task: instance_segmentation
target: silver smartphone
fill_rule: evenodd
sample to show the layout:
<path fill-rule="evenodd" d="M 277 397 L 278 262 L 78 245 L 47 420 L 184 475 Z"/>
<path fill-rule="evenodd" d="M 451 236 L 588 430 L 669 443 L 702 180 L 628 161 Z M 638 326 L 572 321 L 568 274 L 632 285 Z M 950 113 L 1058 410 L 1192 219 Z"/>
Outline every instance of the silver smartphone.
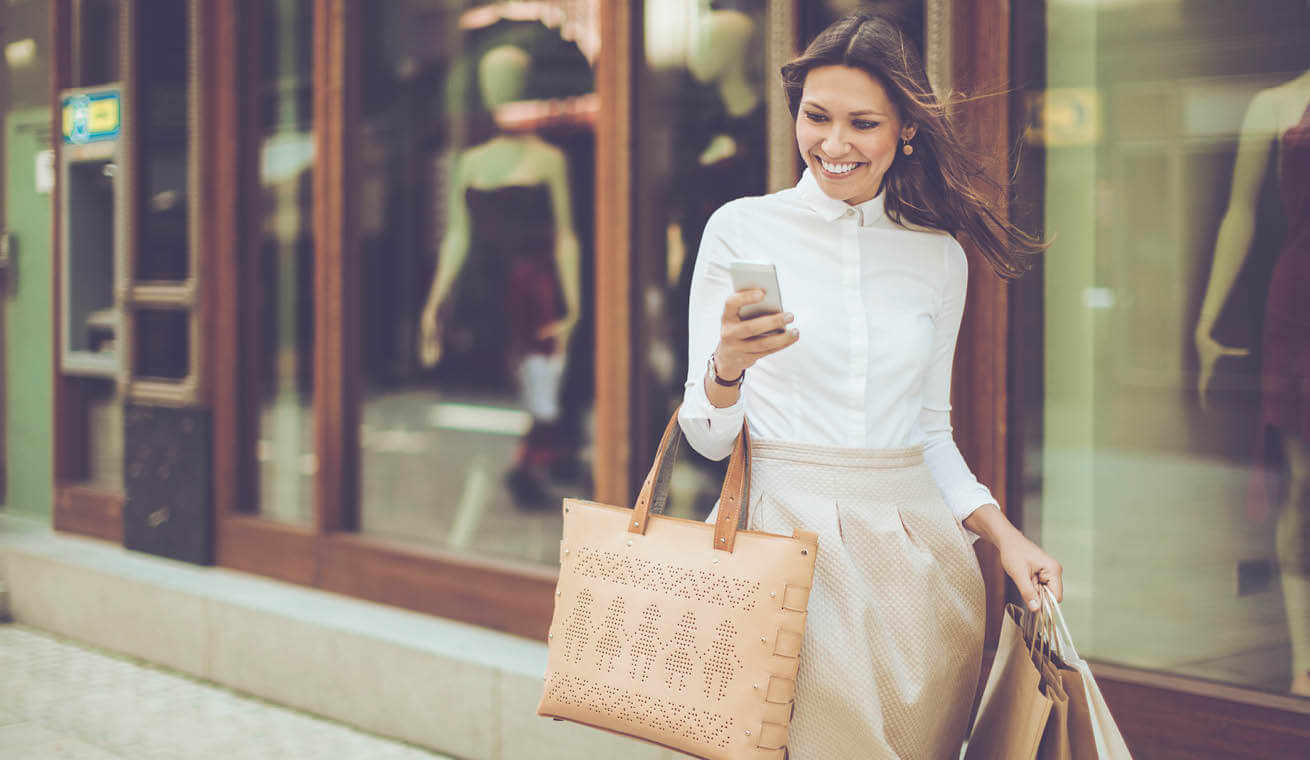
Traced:
<path fill-rule="evenodd" d="M 759 289 L 765 293 L 761 301 L 743 306 L 739 312 L 739 317 L 744 320 L 760 316 L 779 313 L 783 310 L 775 265 L 770 263 L 739 261 L 734 261 L 729 264 L 729 272 L 734 291 L 749 289 Z"/>

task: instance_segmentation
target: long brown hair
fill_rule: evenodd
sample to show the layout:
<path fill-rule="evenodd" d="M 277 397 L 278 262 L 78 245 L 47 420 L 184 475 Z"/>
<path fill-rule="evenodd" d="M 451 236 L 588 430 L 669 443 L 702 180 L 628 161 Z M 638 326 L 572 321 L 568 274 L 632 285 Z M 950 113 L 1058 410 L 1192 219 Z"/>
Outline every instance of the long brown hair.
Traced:
<path fill-rule="evenodd" d="M 986 197 L 978 189 L 980 183 L 994 187 L 999 184 L 985 174 L 978 159 L 955 134 L 946 107 L 932 91 L 916 47 L 892 21 L 864 10 L 850 14 L 829 25 L 813 40 L 801 56 L 781 67 L 782 81 L 793 118 L 797 118 L 806 76 L 814 68 L 837 65 L 863 70 L 883 85 L 904 123 L 916 125 L 912 156 L 896 156 L 883 179 L 884 207 L 890 220 L 903 226 L 910 224 L 968 236 L 1000 276 L 1013 279 L 1024 273 L 1047 245 L 995 213 Z"/>

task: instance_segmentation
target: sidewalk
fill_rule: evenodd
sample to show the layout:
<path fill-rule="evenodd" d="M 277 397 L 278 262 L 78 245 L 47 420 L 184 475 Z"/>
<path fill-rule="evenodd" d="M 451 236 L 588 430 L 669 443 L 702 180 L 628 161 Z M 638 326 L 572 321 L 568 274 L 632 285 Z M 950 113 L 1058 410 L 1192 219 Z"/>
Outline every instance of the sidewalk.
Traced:
<path fill-rule="evenodd" d="M 22 760 L 292 760 L 342 759 L 347 760 L 450 760 L 444 756 L 360 732 L 320 718 L 284 708 L 163 669 L 81 646 L 20 623 L 0 624 L 0 757 Z"/>

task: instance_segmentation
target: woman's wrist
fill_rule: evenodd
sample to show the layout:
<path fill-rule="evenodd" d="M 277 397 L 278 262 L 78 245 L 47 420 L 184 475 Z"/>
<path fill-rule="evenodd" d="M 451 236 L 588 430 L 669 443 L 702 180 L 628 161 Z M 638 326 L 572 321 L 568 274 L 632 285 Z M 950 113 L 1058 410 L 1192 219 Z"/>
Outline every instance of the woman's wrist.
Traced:
<path fill-rule="evenodd" d="M 725 357 L 720 350 L 716 349 L 711 356 L 711 372 L 714 372 L 725 381 L 733 381 L 742 376 L 747 368 L 736 364 L 732 362 L 730 357 Z"/>
<path fill-rule="evenodd" d="M 963 522 L 966 528 L 998 548 L 1007 543 L 1017 538 L 1022 538 L 1023 534 L 1015 527 L 1001 511 L 998 505 L 991 503 L 987 503 L 974 510 Z"/>
<path fill-rule="evenodd" d="M 725 386 L 716 381 L 713 363 L 709 361 L 706 368 L 702 387 L 706 397 L 714 407 L 722 409 L 730 407 L 737 403 L 741 396 L 741 390 L 740 385 Z"/>

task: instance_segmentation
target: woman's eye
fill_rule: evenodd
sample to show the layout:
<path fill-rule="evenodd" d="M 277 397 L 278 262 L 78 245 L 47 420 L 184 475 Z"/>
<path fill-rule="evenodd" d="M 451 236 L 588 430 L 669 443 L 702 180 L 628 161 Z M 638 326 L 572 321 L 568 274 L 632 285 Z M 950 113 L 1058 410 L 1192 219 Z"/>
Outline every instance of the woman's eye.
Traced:
<path fill-rule="evenodd" d="M 852 123 L 857 129 L 864 130 L 872 129 L 879 125 L 879 122 L 862 120 L 857 120 Z"/>
<path fill-rule="evenodd" d="M 806 116 L 809 121 L 816 123 L 822 123 L 826 122 L 828 117 L 825 115 L 814 112 L 806 112 Z"/>

